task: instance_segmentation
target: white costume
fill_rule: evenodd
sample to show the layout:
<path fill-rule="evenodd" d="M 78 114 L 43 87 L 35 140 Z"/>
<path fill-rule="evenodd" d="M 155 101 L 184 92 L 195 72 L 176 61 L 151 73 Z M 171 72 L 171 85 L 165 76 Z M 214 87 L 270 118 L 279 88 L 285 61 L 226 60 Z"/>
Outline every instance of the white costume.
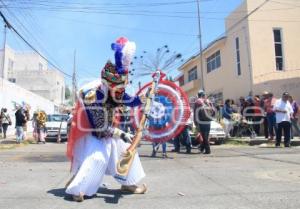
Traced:
<path fill-rule="evenodd" d="M 101 139 L 100 140 L 95 137 L 91 135 L 87 135 L 83 139 L 77 140 L 74 150 L 74 156 L 72 169 L 72 173 L 76 175 L 74 179 L 71 183 L 66 190 L 66 193 L 74 195 L 79 195 L 80 192 L 82 192 L 86 195 L 91 196 L 95 194 L 99 188 L 100 185 L 105 174 L 108 175 L 115 176 L 116 172 L 116 166 L 120 156 L 122 152 L 124 152 L 129 145 L 122 140 L 113 138 Z M 134 185 L 138 183 L 145 175 L 144 171 L 141 164 L 138 154 L 136 154 L 133 162 L 128 174 L 126 181 L 121 180 L 116 178 L 116 181 L 123 185 Z"/>

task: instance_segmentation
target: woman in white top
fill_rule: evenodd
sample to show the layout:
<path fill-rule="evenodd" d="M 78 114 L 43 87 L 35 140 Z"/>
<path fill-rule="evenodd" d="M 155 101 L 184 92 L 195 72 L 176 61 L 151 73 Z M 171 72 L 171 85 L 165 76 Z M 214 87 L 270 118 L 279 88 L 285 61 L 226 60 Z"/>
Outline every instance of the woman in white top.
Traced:
<path fill-rule="evenodd" d="M 11 120 L 6 108 L 3 108 L 2 116 L 1 117 L 2 121 L 3 137 L 5 140 L 7 131 L 9 125 L 11 125 Z"/>

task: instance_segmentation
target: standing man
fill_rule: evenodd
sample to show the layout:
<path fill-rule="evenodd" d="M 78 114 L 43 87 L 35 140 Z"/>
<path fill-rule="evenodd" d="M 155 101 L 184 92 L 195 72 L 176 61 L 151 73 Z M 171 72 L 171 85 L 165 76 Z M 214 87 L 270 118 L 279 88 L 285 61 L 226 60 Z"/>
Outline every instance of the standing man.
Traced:
<path fill-rule="evenodd" d="M 293 138 L 293 129 L 295 129 L 299 137 L 300 137 L 300 130 L 298 122 L 298 117 L 299 111 L 298 113 L 299 106 L 295 100 L 294 101 L 292 96 L 290 96 L 289 101 L 291 103 L 293 110 L 293 117 L 291 119 L 291 124 L 292 126 L 291 131 L 292 137 L 290 138 Z"/>
<path fill-rule="evenodd" d="M 214 109 L 212 105 L 209 100 L 208 100 L 204 91 L 205 90 L 199 90 L 198 94 L 198 98 L 195 103 L 194 112 L 194 122 L 203 139 L 203 141 L 201 145 L 200 146 L 200 151 L 205 153 L 203 154 L 209 154 L 211 153 L 209 141 L 209 135 L 212 118 L 214 114 Z"/>
<path fill-rule="evenodd" d="M 290 142 L 291 124 L 291 120 L 293 112 L 292 106 L 288 100 L 290 96 L 288 92 L 283 93 L 283 94 L 281 99 L 277 100 L 273 108 L 273 109 L 276 114 L 277 131 L 276 136 L 276 147 L 279 147 L 281 142 L 282 130 L 284 131 L 284 143 L 285 147 L 290 147 Z"/>
<path fill-rule="evenodd" d="M 276 135 L 277 132 L 276 119 L 276 118 L 274 110 L 274 108 L 273 108 L 276 101 L 276 100 L 271 92 L 267 96 L 267 97 L 264 102 L 264 105 L 267 119 L 269 132 L 270 140 L 270 141 L 274 140 L 274 130 Z"/>
<path fill-rule="evenodd" d="M 16 124 L 16 138 L 17 144 L 20 144 L 22 140 L 23 142 L 24 137 L 24 133 L 23 126 L 25 122 L 26 124 L 26 118 L 24 113 L 22 107 L 19 107 L 17 111 L 15 112 Z"/>

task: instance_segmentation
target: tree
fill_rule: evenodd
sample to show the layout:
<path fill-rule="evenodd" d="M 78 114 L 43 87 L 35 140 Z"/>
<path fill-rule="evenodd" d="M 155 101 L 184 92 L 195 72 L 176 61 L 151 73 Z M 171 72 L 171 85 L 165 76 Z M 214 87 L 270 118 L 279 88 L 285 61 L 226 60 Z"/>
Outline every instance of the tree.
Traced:
<path fill-rule="evenodd" d="M 71 92 L 69 87 L 67 85 L 65 88 L 65 98 L 66 100 L 70 99 L 71 95 Z"/>

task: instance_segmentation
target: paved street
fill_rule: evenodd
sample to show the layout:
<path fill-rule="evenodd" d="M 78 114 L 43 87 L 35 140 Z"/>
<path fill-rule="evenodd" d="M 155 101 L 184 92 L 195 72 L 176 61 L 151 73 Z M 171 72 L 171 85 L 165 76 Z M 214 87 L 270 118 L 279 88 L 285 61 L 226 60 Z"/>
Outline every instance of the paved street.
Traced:
<path fill-rule="evenodd" d="M 212 147 L 213 154 L 209 156 L 198 154 L 196 149 L 192 155 L 169 153 L 169 159 L 162 159 L 159 153 L 157 158 L 150 158 L 151 148 L 150 144 L 144 144 L 140 149 L 142 162 L 147 175 L 144 181 L 149 187 L 148 193 L 144 195 L 135 195 L 121 194 L 118 189 L 119 185 L 110 177 L 105 178 L 104 182 L 108 189 L 100 189 L 95 198 L 86 200 L 82 203 L 71 202 L 69 197 L 64 195 L 64 185 L 69 177 L 69 163 L 64 155 L 66 144 L 47 143 L 46 145 L 39 145 L 33 144 L 13 149 L 0 151 L 0 209 L 50 209 L 73 208 L 156 208 L 162 209 L 173 208 L 207 208 L 212 209 L 225 208 L 229 209 L 248 208 L 258 209 L 275 208 L 281 209 L 290 208 L 300 209 L 300 148 L 283 149 L 225 145 Z"/>

